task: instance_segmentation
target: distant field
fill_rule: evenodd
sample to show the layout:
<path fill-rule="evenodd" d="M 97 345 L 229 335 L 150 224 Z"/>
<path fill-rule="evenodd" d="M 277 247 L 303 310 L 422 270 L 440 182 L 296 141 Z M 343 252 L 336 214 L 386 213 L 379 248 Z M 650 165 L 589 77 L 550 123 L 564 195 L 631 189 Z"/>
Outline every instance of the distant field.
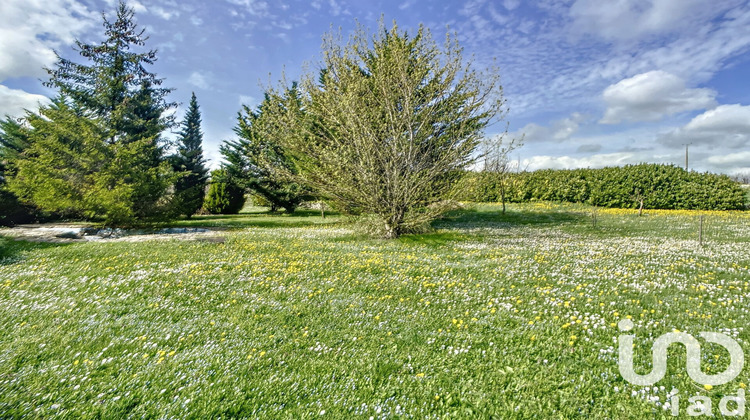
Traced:
<path fill-rule="evenodd" d="M 734 212 L 649 211 L 597 210 L 580 205 L 511 205 L 506 216 L 493 204 L 458 212 L 436 224 L 435 233 L 403 237 L 395 241 L 370 240 L 352 231 L 340 217 L 321 218 L 316 211 L 289 216 L 254 213 L 221 217 L 200 217 L 176 223 L 183 226 L 224 226 L 225 243 L 174 241 L 40 244 L 0 241 L 0 418 L 65 416 L 69 418 L 327 418 L 442 418 L 450 414 L 462 418 L 570 418 L 584 416 L 592 418 L 672 417 L 663 407 L 669 393 L 679 392 L 684 400 L 699 393 L 717 400 L 750 382 L 749 367 L 731 383 L 706 390 L 685 375 L 685 352 L 675 347 L 666 378 L 655 387 L 632 386 L 623 380 L 617 368 L 617 322 L 629 316 L 634 322 L 640 373 L 650 368 L 650 343 L 656 336 L 677 329 L 684 332 L 715 331 L 731 335 L 750 355 L 750 213 Z M 723 371 L 729 354 L 706 344 L 703 371 Z M 704 247 L 697 245 L 700 214 L 704 216 Z"/>

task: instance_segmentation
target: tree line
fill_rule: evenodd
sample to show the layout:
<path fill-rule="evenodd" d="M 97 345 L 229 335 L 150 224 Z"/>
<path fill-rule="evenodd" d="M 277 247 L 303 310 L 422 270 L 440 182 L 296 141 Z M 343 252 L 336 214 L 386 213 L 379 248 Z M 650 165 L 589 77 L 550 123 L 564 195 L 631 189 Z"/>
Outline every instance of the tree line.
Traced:
<path fill-rule="evenodd" d="M 272 208 L 292 212 L 304 201 L 317 200 L 344 214 L 356 216 L 377 235 L 391 239 L 405 233 L 420 231 L 449 207 L 450 191 L 468 166 L 474 162 L 485 127 L 504 117 L 505 104 L 496 71 L 481 75 L 462 56 L 462 49 L 450 33 L 441 48 L 421 25 L 413 34 L 382 23 L 373 36 L 361 28 L 345 42 L 337 33 L 325 36 L 321 67 L 290 84 L 283 80 L 268 88 L 261 104 L 255 108 L 244 105 L 238 114 L 234 140 L 225 141 L 220 149 L 225 162 L 213 174 L 205 197 L 208 175 L 202 149 L 201 113 L 194 93 L 184 120 L 177 123 L 170 113 L 177 106 L 167 99 L 172 91 L 148 68 L 157 60 L 156 51 L 144 48 L 148 37 L 136 26 L 133 10 L 120 2 L 114 20 L 103 19 L 104 41 L 97 44 L 75 43 L 83 64 L 59 56 L 46 85 L 56 90 L 56 97 L 37 112 L 28 112 L 20 119 L 5 118 L 0 124 L 0 224 L 30 214 L 101 221 L 107 224 L 124 225 L 192 215 L 200 209 L 217 213 L 240 211 L 247 191 L 261 197 Z M 170 141 L 165 133 L 179 127 L 177 139 Z"/>

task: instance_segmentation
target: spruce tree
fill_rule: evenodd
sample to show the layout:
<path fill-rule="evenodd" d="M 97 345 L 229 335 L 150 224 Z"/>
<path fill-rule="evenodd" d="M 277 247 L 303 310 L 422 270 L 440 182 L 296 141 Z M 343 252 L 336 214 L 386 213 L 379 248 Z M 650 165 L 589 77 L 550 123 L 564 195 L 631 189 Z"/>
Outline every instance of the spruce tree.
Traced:
<path fill-rule="evenodd" d="M 195 93 L 193 91 L 188 110 L 182 125 L 182 129 L 179 134 L 177 153 L 172 157 L 173 169 L 181 175 L 175 186 L 175 210 L 177 214 L 183 214 L 190 218 L 203 204 L 208 173 L 203 156 L 203 134 L 201 130 L 201 114 Z"/>
<path fill-rule="evenodd" d="M 167 102 L 166 97 L 173 89 L 161 87 L 163 80 L 147 70 L 147 66 L 155 64 L 157 51 L 136 52 L 144 47 L 148 38 L 134 20 L 134 10 L 128 7 L 121 0 L 116 11 L 116 19 L 112 23 L 103 13 L 103 25 L 106 39 L 98 44 L 86 44 L 76 40 L 77 51 L 90 63 L 81 64 L 59 56 L 55 67 L 47 70 L 51 78 L 45 85 L 58 89 L 60 93 L 85 109 L 92 111 L 107 126 L 109 142 L 130 142 L 157 136 L 172 124 L 172 120 L 161 115 L 176 104 Z"/>
<path fill-rule="evenodd" d="M 128 224 L 140 218 L 153 216 L 165 211 L 165 192 L 175 179 L 172 169 L 165 158 L 161 133 L 173 124 L 171 118 L 164 117 L 166 111 L 175 106 L 165 100 L 171 89 L 162 87 L 162 80 L 146 69 L 156 61 L 156 50 L 142 51 L 147 39 L 134 20 L 134 11 L 120 1 L 113 22 L 103 17 L 105 40 L 98 44 L 86 44 L 76 40 L 77 50 L 87 62 L 80 64 L 59 56 L 55 67 L 47 70 L 50 76 L 47 86 L 57 89 L 59 94 L 53 105 L 41 108 L 40 112 L 48 121 L 41 121 L 38 115 L 27 113 L 24 128 L 30 141 L 29 151 L 20 161 L 18 179 L 10 182 L 12 190 L 21 198 L 45 210 L 92 218 L 103 218 L 107 223 Z M 50 150 L 70 156 L 46 162 Z M 78 129 L 85 129 L 79 139 L 69 137 Z M 22 171 L 38 178 L 22 177 Z"/>

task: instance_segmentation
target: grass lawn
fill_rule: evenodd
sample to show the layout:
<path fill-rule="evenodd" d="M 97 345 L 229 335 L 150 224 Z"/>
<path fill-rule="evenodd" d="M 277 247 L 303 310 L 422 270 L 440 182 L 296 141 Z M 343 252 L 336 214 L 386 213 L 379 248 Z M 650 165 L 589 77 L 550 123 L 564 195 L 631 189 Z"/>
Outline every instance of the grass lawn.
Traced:
<path fill-rule="evenodd" d="M 641 218 L 634 211 L 597 210 L 597 227 L 593 226 L 590 207 L 567 205 L 512 205 L 504 216 L 496 205 L 482 205 L 438 222 L 434 233 L 404 237 L 395 241 L 371 240 L 351 231 L 340 217 L 321 218 L 316 212 L 273 216 L 258 212 L 226 217 L 200 217 L 176 223 L 182 226 L 221 226 L 229 228 L 225 243 L 171 241 L 47 244 L 0 241 L 0 417 L 135 418 L 442 418 L 448 415 L 461 418 L 608 418 L 673 417 L 662 407 L 670 393 L 680 392 L 685 415 L 688 398 L 697 394 L 711 397 L 717 412 L 719 399 L 750 383 L 749 366 L 733 382 L 707 390 L 685 375 L 685 351 L 674 345 L 666 377 L 654 387 L 633 386 L 623 380 L 617 368 L 617 322 L 629 316 L 635 323 L 637 366 L 640 374 L 650 368 L 650 347 L 655 337 L 675 329 L 697 335 L 701 331 L 725 332 L 750 352 L 750 213 L 706 212 L 703 248 L 697 245 L 698 212 L 649 211 Z M 729 362 L 728 352 L 703 343 L 703 372 L 720 372 Z"/>

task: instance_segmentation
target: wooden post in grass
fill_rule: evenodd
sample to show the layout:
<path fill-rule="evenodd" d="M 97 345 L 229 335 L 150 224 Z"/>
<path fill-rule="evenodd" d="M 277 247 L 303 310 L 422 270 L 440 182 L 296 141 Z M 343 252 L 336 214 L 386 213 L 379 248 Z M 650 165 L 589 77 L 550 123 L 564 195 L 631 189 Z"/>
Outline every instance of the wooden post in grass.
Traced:
<path fill-rule="evenodd" d="M 699 230 L 699 246 L 702 246 L 703 242 L 704 219 L 704 215 L 700 215 Z"/>

